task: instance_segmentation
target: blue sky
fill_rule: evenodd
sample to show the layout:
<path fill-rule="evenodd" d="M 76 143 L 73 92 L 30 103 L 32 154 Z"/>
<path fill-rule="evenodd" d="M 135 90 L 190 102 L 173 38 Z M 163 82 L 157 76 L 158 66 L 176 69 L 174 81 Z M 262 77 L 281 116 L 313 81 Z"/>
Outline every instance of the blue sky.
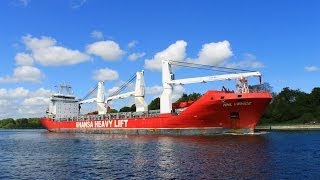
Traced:
<path fill-rule="evenodd" d="M 0 8 L 0 118 L 11 117 L 27 117 L 42 116 L 48 104 L 48 98 L 56 85 L 62 82 L 68 82 L 73 86 L 76 96 L 82 98 L 100 80 L 105 80 L 105 87 L 108 91 L 112 91 L 137 71 L 144 69 L 147 89 L 147 98 L 148 102 L 161 93 L 161 74 L 159 67 L 160 60 L 164 58 L 255 70 L 263 73 L 263 82 L 269 82 L 277 93 L 284 87 L 310 92 L 313 87 L 319 87 L 320 63 L 320 1 L 284 0 L 245 0 L 241 1 L 229 0 L 172 1 L 168 0 L 156 1 L 134 1 L 62 0 L 58 1 L 36 0 L 1 0 Z M 223 82 L 214 82 L 203 85 L 192 85 L 175 88 L 175 98 L 184 93 L 198 92 L 203 93 L 208 89 L 221 89 Z M 202 75 L 213 75 L 209 72 L 176 69 L 176 77 L 196 77 Z M 113 107 L 118 108 L 133 101 L 129 100 L 124 102 L 115 102 Z M 234 83 L 229 82 L 227 86 L 233 89 Z"/>

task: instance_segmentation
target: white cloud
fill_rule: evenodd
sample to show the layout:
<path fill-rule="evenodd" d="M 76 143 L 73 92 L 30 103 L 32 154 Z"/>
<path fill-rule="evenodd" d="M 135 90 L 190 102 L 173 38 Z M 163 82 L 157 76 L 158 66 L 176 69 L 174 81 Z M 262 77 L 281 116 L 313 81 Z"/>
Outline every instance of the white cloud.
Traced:
<path fill-rule="evenodd" d="M 85 4 L 86 2 L 86 0 L 70 0 L 70 4 L 71 8 L 75 9 L 79 8 Z"/>
<path fill-rule="evenodd" d="M 134 61 L 145 56 L 147 54 L 143 52 L 141 53 L 133 53 L 128 56 L 128 59 L 132 61 Z"/>
<path fill-rule="evenodd" d="M 145 68 L 148 69 L 152 70 L 161 71 L 162 67 L 162 63 L 161 65 L 162 60 L 170 60 L 181 61 L 185 59 L 186 53 L 186 48 L 187 44 L 185 41 L 181 40 L 179 40 L 172 44 L 167 48 L 164 50 L 160 52 L 156 53 L 153 59 L 146 59 L 145 62 Z"/>
<path fill-rule="evenodd" d="M 186 61 L 194 63 L 210 65 L 222 65 L 227 67 L 238 68 L 259 68 L 264 67 L 263 63 L 257 60 L 257 58 L 252 54 L 248 53 L 243 55 L 242 61 L 229 63 L 227 61 L 233 54 L 230 45 L 229 41 L 226 40 L 218 42 L 214 42 L 203 44 L 201 49 L 198 53 L 198 57 L 194 58 L 186 58 L 186 48 L 187 44 L 184 40 L 180 40 L 173 44 L 172 44 L 166 49 L 160 52 L 156 53 L 152 59 L 145 59 L 145 69 L 161 71 L 161 61 L 165 59 L 180 61 L 186 60 Z M 131 56 L 134 57 L 136 56 Z"/>
<path fill-rule="evenodd" d="M 239 62 L 237 67 L 244 68 L 263 68 L 264 66 L 264 64 L 262 62 L 258 61 L 255 55 L 248 53 L 247 53 L 243 55 L 243 60 Z"/>
<path fill-rule="evenodd" d="M 24 101 L 22 103 L 23 106 L 48 106 L 50 101 L 50 99 L 46 97 L 32 97 L 24 99 Z"/>
<path fill-rule="evenodd" d="M 125 84 L 126 84 L 126 87 L 125 88 L 121 90 L 120 94 L 123 93 L 134 91 L 135 85 L 135 83 L 129 83 L 125 81 L 120 80 L 115 83 L 113 87 L 109 88 L 106 88 L 105 96 L 108 97 L 112 95 L 121 87 Z M 108 86 L 108 82 L 106 86 L 106 87 Z"/>
<path fill-rule="evenodd" d="M 106 94 L 105 92 L 107 98 L 108 97 L 110 96 L 118 90 L 120 88 L 118 86 L 114 86 L 114 87 L 107 89 Z"/>
<path fill-rule="evenodd" d="M 257 69 L 255 68 L 260 68 L 264 67 L 263 63 L 257 61 L 249 60 L 245 60 L 241 61 L 237 63 L 228 63 L 226 66 L 230 68 L 252 68 Z"/>
<path fill-rule="evenodd" d="M 7 118 L 12 117 L 10 118 L 35 117 L 40 117 L 44 115 L 46 110 L 48 107 L 51 95 L 52 95 L 53 91 L 42 88 L 35 90 L 29 90 L 22 87 L 18 87 L 13 89 L 3 89 L 5 88 L 0 89 L 0 119 Z"/>
<path fill-rule="evenodd" d="M 80 52 L 76 50 L 70 50 L 63 47 L 55 46 L 51 47 L 45 48 L 44 49 L 40 49 L 36 51 L 34 51 L 34 56 L 35 60 L 46 66 L 55 65 L 53 66 L 64 65 L 68 65 L 77 64 L 88 60 L 89 56 Z"/>
<path fill-rule="evenodd" d="M 135 86 L 135 81 L 131 82 L 130 83 L 128 78 L 126 81 L 122 80 L 116 82 L 115 85 L 115 86 L 119 86 L 119 87 L 124 85 L 125 83 L 126 85 L 126 86 L 125 90 L 132 91 L 130 90 L 134 90 Z M 134 76 L 137 74 L 132 74 L 132 76 Z"/>
<path fill-rule="evenodd" d="M 19 7 L 26 8 L 29 4 L 31 1 L 32 0 L 12 0 L 11 3 L 13 6 L 18 6 Z"/>
<path fill-rule="evenodd" d="M 33 59 L 30 54 L 22 53 L 18 53 L 18 55 L 17 53 L 15 57 L 16 63 L 16 65 L 23 66 L 32 66 L 33 64 Z"/>
<path fill-rule="evenodd" d="M 14 116 L 17 110 L 16 106 L 10 101 L 9 100 L 1 99 L 0 100 L 0 119 L 9 118 Z"/>
<path fill-rule="evenodd" d="M 98 39 L 103 39 L 104 37 L 103 33 L 100 31 L 95 30 L 91 32 L 91 37 Z"/>
<path fill-rule="evenodd" d="M 19 88 L 11 89 L 3 89 L 5 88 L 0 89 L 0 99 L 11 99 L 11 100 L 24 98 L 28 96 L 30 92 L 30 91 L 22 87 L 17 87 Z"/>
<path fill-rule="evenodd" d="M 76 64 L 89 60 L 90 57 L 86 54 L 79 52 L 81 51 L 68 49 L 64 47 L 56 45 L 57 41 L 53 38 L 44 36 L 40 38 L 32 37 L 31 35 L 27 35 L 22 37 L 23 41 L 26 46 L 26 48 L 32 52 L 32 55 L 35 61 L 41 64 L 47 66 L 49 66 L 54 65 L 52 66 L 67 65 Z"/>
<path fill-rule="evenodd" d="M 260 68 L 264 67 L 264 64 L 262 62 L 258 61 L 255 55 L 249 53 L 245 53 L 247 54 L 244 54 L 242 58 L 244 60 L 242 60 L 238 62 L 226 63 L 225 65 L 226 67 L 235 68 Z"/>
<path fill-rule="evenodd" d="M 305 71 L 310 72 L 319 71 L 320 69 L 319 67 L 315 66 L 306 66 L 304 69 Z"/>
<path fill-rule="evenodd" d="M 86 50 L 88 54 L 92 54 L 100 57 L 104 59 L 105 60 L 111 60 L 111 61 L 120 59 L 123 54 L 125 53 L 124 51 L 120 49 L 120 47 L 116 42 L 108 40 L 109 41 L 99 41 L 92 44 L 87 45 Z"/>
<path fill-rule="evenodd" d="M 95 71 L 93 77 L 94 80 L 101 81 L 114 80 L 118 79 L 119 76 L 117 71 L 107 68 L 103 68 L 105 69 L 100 69 Z"/>
<path fill-rule="evenodd" d="M 146 87 L 145 92 L 147 94 L 151 95 L 155 95 L 155 97 L 160 97 L 163 90 L 163 87 L 158 85 L 157 85 L 150 87 Z M 174 85 L 172 96 L 172 101 L 174 102 L 179 99 L 182 95 L 184 92 L 185 94 L 185 89 L 184 87 L 180 85 L 176 85 L 175 87 Z"/>
<path fill-rule="evenodd" d="M 33 37 L 30 35 L 25 35 L 27 36 L 23 36 L 22 39 L 24 43 L 25 44 L 27 49 L 32 50 L 40 49 L 49 47 L 54 46 L 57 42 L 56 40 L 50 37 L 43 36 L 40 38 Z"/>
<path fill-rule="evenodd" d="M 147 94 L 156 95 L 160 95 L 162 93 L 163 87 L 161 86 L 155 85 L 157 86 L 147 87 L 145 89 L 145 93 Z"/>
<path fill-rule="evenodd" d="M 9 101 L 4 99 L 0 99 L 0 106 L 6 108 L 10 107 L 10 105 Z M 2 108 L 0 110 L 1 114 L 2 114 L 1 110 Z"/>
<path fill-rule="evenodd" d="M 0 83 L 9 83 L 24 82 L 40 83 L 44 76 L 38 68 L 30 66 L 21 66 L 16 68 L 15 69 L 12 76 L 2 77 L 0 77 Z"/>
<path fill-rule="evenodd" d="M 134 48 L 138 43 L 138 41 L 134 40 L 128 43 L 128 48 Z"/>
<path fill-rule="evenodd" d="M 28 6 L 28 5 L 30 2 L 30 0 L 19 0 L 19 1 L 24 7 Z"/>
<path fill-rule="evenodd" d="M 17 67 L 14 71 L 13 77 L 18 81 L 31 82 L 36 82 L 36 83 L 41 81 L 43 77 L 42 73 L 41 72 L 38 68 L 30 66 L 20 66 L 22 67 Z"/>
<path fill-rule="evenodd" d="M 172 97 L 172 102 L 174 102 L 178 100 L 183 94 L 184 92 L 185 94 L 185 90 L 184 87 L 180 85 L 175 85 L 177 86 L 174 86 Z"/>
<path fill-rule="evenodd" d="M 31 97 L 50 97 L 54 92 L 51 90 L 46 89 L 42 88 L 40 88 L 35 91 L 31 91 L 30 94 Z"/>
<path fill-rule="evenodd" d="M 184 40 L 180 40 L 175 43 L 170 45 L 169 47 L 164 50 L 160 52 L 156 53 L 152 59 L 146 59 L 144 67 L 147 69 L 161 71 L 162 66 L 161 64 L 162 60 L 184 61 L 184 60 L 188 62 L 201 64 L 212 65 L 218 65 L 233 68 L 260 68 L 265 67 L 263 63 L 257 60 L 257 58 L 252 54 L 248 53 L 244 54 L 241 61 L 228 63 L 227 59 L 234 55 L 233 54 L 230 45 L 229 41 L 226 40 L 218 42 L 214 42 L 203 44 L 201 49 L 198 53 L 198 56 L 195 58 L 186 58 L 186 48 L 187 44 Z"/>
<path fill-rule="evenodd" d="M 232 51 L 230 47 L 230 43 L 229 42 L 225 40 L 226 41 L 216 42 L 217 43 L 213 42 L 209 43 L 203 45 L 202 48 L 198 54 L 198 58 L 193 60 L 196 61 L 194 62 L 201 64 L 213 65 L 217 65 L 222 63 L 226 60 L 233 55 Z"/>

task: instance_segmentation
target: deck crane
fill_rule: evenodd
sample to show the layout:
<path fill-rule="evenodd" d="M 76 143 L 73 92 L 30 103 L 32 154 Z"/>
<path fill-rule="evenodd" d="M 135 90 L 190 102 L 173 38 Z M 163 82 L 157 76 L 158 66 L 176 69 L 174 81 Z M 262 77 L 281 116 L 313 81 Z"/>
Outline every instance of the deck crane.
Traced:
<path fill-rule="evenodd" d="M 126 98 L 129 97 L 134 96 L 135 98 L 136 112 L 141 112 L 149 110 L 146 108 L 148 107 L 146 102 L 144 98 L 145 92 L 144 73 L 144 71 L 142 71 L 136 73 L 136 78 L 135 91 L 133 91 L 121 94 L 116 95 L 106 98 L 105 102 L 107 105 L 108 107 L 109 102 L 113 100 Z"/>
<path fill-rule="evenodd" d="M 117 94 L 117 93 L 109 97 L 105 98 L 104 82 L 98 82 L 98 85 L 97 96 L 98 97 L 85 100 L 79 102 L 80 104 L 96 102 L 98 111 L 98 114 L 106 114 L 111 100 L 121 99 L 133 96 L 135 97 L 136 112 L 140 112 L 147 111 L 147 104 L 144 98 L 145 93 L 144 76 L 144 71 L 140 71 L 142 72 L 137 72 L 135 78 L 136 78 L 135 91 L 127 92 L 128 93 Z"/>
<path fill-rule="evenodd" d="M 175 63 L 176 62 L 177 64 L 177 61 L 163 60 L 162 63 L 162 75 L 163 91 L 160 100 L 160 112 L 161 114 L 166 113 L 171 113 L 172 109 L 172 96 L 173 86 L 176 85 L 182 85 L 196 83 L 202 83 L 214 81 L 226 80 L 237 79 L 238 81 L 237 85 L 237 89 L 238 93 L 249 93 L 248 83 L 247 82 L 246 78 L 249 77 L 256 76 L 254 77 L 259 77 L 261 84 L 261 73 L 256 71 L 257 72 L 251 72 L 237 73 L 220 75 L 189 78 L 179 79 L 175 79 L 172 70 L 171 65 Z"/>
<path fill-rule="evenodd" d="M 96 102 L 97 106 L 98 114 L 106 114 L 106 110 L 104 102 L 105 97 L 104 94 L 105 90 L 104 89 L 104 82 L 100 81 L 102 82 L 98 82 L 98 84 L 97 89 L 98 87 L 97 93 L 97 97 L 95 98 L 88 99 L 80 101 L 79 104 L 93 103 Z M 90 95 L 92 93 L 91 91 Z M 94 91 L 96 88 L 93 90 Z"/>

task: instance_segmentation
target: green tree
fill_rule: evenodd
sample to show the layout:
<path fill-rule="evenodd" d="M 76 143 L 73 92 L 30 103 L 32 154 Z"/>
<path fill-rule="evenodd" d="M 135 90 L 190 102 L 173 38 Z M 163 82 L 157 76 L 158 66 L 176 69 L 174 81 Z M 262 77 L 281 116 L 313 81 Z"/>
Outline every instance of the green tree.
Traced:
<path fill-rule="evenodd" d="M 320 87 L 314 87 L 316 88 L 312 88 L 314 89 L 312 90 L 310 95 L 312 100 L 311 104 L 312 108 L 312 111 L 311 111 L 315 119 L 319 120 L 320 122 Z"/>
<path fill-rule="evenodd" d="M 249 85 L 249 89 L 254 92 L 261 91 L 266 91 L 272 93 L 273 91 L 273 89 L 271 85 L 267 82 L 264 83 L 255 85 Z"/>
<path fill-rule="evenodd" d="M 183 93 L 181 97 L 176 101 L 177 103 L 182 102 L 188 101 L 189 99 L 188 95 L 185 93 Z"/>
<path fill-rule="evenodd" d="M 5 129 L 15 129 L 16 127 L 16 125 L 15 124 L 10 122 L 10 123 L 5 124 L 3 127 Z"/>
<path fill-rule="evenodd" d="M 31 128 L 41 128 L 42 126 L 40 122 L 40 119 L 38 118 L 29 118 L 28 121 L 28 126 Z"/>
<path fill-rule="evenodd" d="M 123 107 L 118 111 L 120 112 L 135 112 L 136 110 L 136 105 L 134 104 L 130 107 L 126 107 L 128 106 Z"/>
<path fill-rule="evenodd" d="M 131 110 L 131 108 L 127 106 L 122 107 L 119 111 L 120 112 L 130 112 Z"/>
<path fill-rule="evenodd" d="M 12 129 L 15 128 L 42 128 L 42 126 L 39 118 L 20 118 L 15 120 L 11 118 L 6 119 L 0 120 L 0 128 Z"/>
<path fill-rule="evenodd" d="M 195 101 L 199 99 L 202 95 L 199 93 L 193 93 L 188 95 L 184 93 L 183 94 L 181 98 L 180 98 L 176 101 L 177 103 L 182 102 L 191 101 Z"/>
<path fill-rule="evenodd" d="M 320 119 L 320 107 L 319 103 L 320 95 L 320 88 L 314 88 L 310 94 L 303 92 L 299 90 L 293 90 L 286 86 L 280 93 L 273 97 L 271 104 L 267 108 L 262 118 L 261 123 L 305 123 L 312 122 L 316 121 Z"/>
<path fill-rule="evenodd" d="M 149 106 L 148 104 L 148 109 L 151 110 L 155 110 L 160 109 L 160 98 L 158 97 L 156 98 L 150 102 Z"/>
<path fill-rule="evenodd" d="M 15 119 L 9 118 L 1 120 L 0 121 L 0 128 L 9 128 L 8 125 L 9 124 L 10 124 L 10 128 L 14 128 L 16 124 L 17 123 L 13 120 Z"/>
<path fill-rule="evenodd" d="M 114 109 L 110 109 L 110 113 L 118 113 L 118 110 Z"/>
<path fill-rule="evenodd" d="M 134 103 L 130 108 L 131 113 L 132 112 L 135 112 L 136 110 L 136 105 Z"/>
<path fill-rule="evenodd" d="M 313 100 L 313 103 L 314 107 L 319 106 L 320 104 L 320 87 L 315 87 L 311 92 L 311 96 Z"/>
<path fill-rule="evenodd" d="M 28 119 L 26 118 L 22 118 L 14 120 L 16 121 L 16 124 L 18 128 L 27 128 L 28 126 Z"/>

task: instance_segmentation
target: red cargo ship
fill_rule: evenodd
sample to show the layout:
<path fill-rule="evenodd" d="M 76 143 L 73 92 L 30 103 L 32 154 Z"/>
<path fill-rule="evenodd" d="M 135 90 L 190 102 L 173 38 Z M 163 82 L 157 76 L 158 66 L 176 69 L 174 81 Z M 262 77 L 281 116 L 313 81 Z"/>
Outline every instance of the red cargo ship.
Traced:
<path fill-rule="evenodd" d="M 75 96 L 70 94 L 70 86 L 61 86 L 67 93 L 63 95 L 62 91 L 52 96 L 47 116 L 41 119 L 42 126 L 52 132 L 73 132 L 96 133 L 125 134 L 154 134 L 177 135 L 208 135 L 228 133 L 237 133 L 242 134 L 253 133 L 255 127 L 267 106 L 272 98 L 270 92 L 250 92 L 246 78 L 254 76 L 259 77 L 261 82 L 261 74 L 258 72 L 246 72 L 203 77 L 175 80 L 171 69 L 171 65 L 181 65 L 182 62 L 170 61 L 165 61 L 162 61 L 162 75 L 163 91 L 160 100 L 160 110 L 148 110 L 147 105 L 144 99 L 144 75 L 143 71 L 136 74 L 136 84 L 135 91 L 122 94 L 116 94 L 107 98 L 104 97 L 104 89 L 103 82 L 99 82 L 97 89 L 97 97 L 86 100 L 76 100 Z M 199 100 L 173 104 L 171 99 L 173 86 L 178 84 L 182 85 L 187 84 L 232 79 L 238 80 L 236 92 L 224 89 L 220 91 L 209 90 L 198 99 Z M 134 95 L 136 108 L 136 112 L 131 112 L 109 113 L 109 102 L 116 99 L 128 97 Z M 97 103 L 98 114 L 82 115 L 79 112 L 79 105 L 83 103 L 91 103 L 93 102 Z M 225 68 L 229 70 L 234 70 L 236 69 Z"/>

